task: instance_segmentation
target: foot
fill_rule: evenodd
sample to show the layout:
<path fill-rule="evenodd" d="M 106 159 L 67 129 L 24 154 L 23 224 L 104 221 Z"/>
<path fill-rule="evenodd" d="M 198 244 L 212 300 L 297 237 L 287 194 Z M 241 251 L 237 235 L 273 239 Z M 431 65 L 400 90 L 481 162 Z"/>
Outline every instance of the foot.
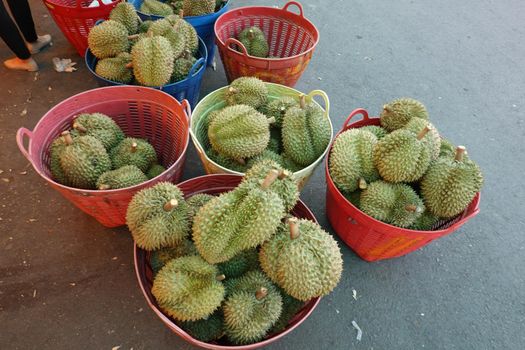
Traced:
<path fill-rule="evenodd" d="M 4 64 L 8 69 L 17 70 L 25 70 L 30 72 L 34 72 L 39 70 L 37 63 L 36 63 L 33 58 L 25 59 L 25 60 L 15 57 L 16 58 L 9 59 L 5 61 L 4 60 Z"/>
<path fill-rule="evenodd" d="M 28 48 L 32 55 L 40 52 L 42 49 L 50 44 L 52 39 L 50 34 L 46 34 L 45 35 L 39 36 L 38 35 L 38 39 L 34 42 L 26 44 Z"/>

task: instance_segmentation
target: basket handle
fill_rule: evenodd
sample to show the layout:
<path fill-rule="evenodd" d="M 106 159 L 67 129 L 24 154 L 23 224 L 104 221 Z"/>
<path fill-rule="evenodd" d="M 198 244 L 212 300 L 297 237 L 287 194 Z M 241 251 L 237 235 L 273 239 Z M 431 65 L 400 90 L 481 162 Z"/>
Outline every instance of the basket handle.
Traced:
<path fill-rule="evenodd" d="M 183 99 L 181 103 L 182 108 L 183 108 L 186 113 L 186 116 L 189 123 L 191 116 L 192 112 L 191 110 L 191 106 L 188 100 L 187 99 Z"/>
<path fill-rule="evenodd" d="M 98 19 L 95 23 L 94 25 L 96 26 L 104 22 L 106 20 L 102 19 Z"/>
<path fill-rule="evenodd" d="M 248 56 L 249 56 L 246 48 L 239 40 L 229 37 L 231 38 L 226 39 L 225 43 L 228 48 L 229 49 L 235 52 L 239 52 L 231 48 L 231 44 L 234 44 L 241 48 L 242 52 L 243 55 Z"/>
<path fill-rule="evenodd" d="M 294 1 L 288 1 L 290 2 L 286 3 L 282 9 L 282 10 L 287 11 L 288 11 L 288 8 L 292 5 L 294 5 L 298 7 L 300 13 L 298 14 L 303 18 L 304 18 L 303 9 L 302 5 L 298 2 Z"/>
<path fill-rule="evenodd" d="M 328 97 L 326 93 L 322 90 L 312 90 L 311 92 L 307 94 L 307 97 L 309 101 L 312 101 L 313 100 L 315 96 L 321 96 L 324 101 L 325 107 L 325 116 L 329 119 L 330 102 Z"/>
<path fill-rule="evenodd" d="M 343 125 L 343 130 L 347 128 L 351 120 L 354 116 L 359 114 L 362 115 L 364 120 L 368 120 L 369 118 L 368 113 L 365 109 L 361 108 L 359 108 L 352 111 L 345 121 Z"/>
<path fill-rule="evenodd" d="M 202 57 L 198 59 L 191 68 L 186 78 L 187 79 L 188 79 L 197 73 L 198 71 L 204 63 L 205 61 L 203 57 Z"/>
<path fill-rule="evenodd" d="M 24 137 L 26 137 L 26 135 L 30 142 L 31 140 L 33 135 L 32 131 L 31 131 L 26 128 L 22 127 L 23 128 L 18 129 L 16 136 L 16 141 L 20 151 L 24 155 L 26 159 L 32 163 L 32 161 L 28 151 L 27 150 L 24 145 Z"/>

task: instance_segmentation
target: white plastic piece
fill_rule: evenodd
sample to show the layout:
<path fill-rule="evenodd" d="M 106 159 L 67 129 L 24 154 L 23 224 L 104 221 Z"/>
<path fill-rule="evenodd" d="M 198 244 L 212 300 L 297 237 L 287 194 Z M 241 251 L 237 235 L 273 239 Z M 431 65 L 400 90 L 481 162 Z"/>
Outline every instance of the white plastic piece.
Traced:
<path fill-rule="evenodd" d="M 352 322 L 352 326 L 357 330 L 357 334 L 356 339 L 357 341 L 361 341 L 362 337 L 362 331 L 358 325 L 353 319 Z"/>

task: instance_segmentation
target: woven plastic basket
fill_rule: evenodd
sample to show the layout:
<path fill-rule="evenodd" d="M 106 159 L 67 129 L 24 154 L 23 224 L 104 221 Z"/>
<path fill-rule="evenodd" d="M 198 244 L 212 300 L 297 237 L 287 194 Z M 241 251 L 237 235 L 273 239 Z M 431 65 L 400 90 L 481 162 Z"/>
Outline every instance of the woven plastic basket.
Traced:
<path fill-rule="evenodd" d="M 290 1 L 281 9 L 270 7 L 245 7 L 234 9 L 222 15 L 215 23 L 215 32 L 217 44 L 229 83 L 241 76 L 255 76 L 265 81 L 277 83 L 292 87 L 296 84 L 310 61 L 319 39 L 319 32 L 313 23 L 304 17 L 302 5 L 295 1 Z M 248 55 L 245 47 L 236 39 L 241 31 L 249 26 L 258 26 L 265 34 L 270 46 L 269 55 L 276 58 L 260 58 Z M 293 4 L 300 10 L 298 15 L 288 10 Z"/>
<path fill-rule="evenodd" d="M 343 241 L 363 259 L 367 261 L 375 261 L 403 256 L 420 248 L 437 239 L 453 232 L 479 213 L 480 194 L 478 193 L 464 212 L 453 218 L 437 222 L 433 227 L 433 231 L 420 231 L 401 228 L 384 223 L 371 217 L 360 210 L 345 198 L 335 185 L 329 173 L 329 154 L 325 163 L 325 169 L 327 185 L 326 196 L 326 214 L 333 228 Z M 366 109 L 356 109 L 349 116 L 345 122 L 343 127 L 334 138 L 334 141 L 340 133 L 352 128 L 357 128 L 368 125 L 380 125 L 379 118 L 369 118 Z M 349 122 L 357 115 L 363 115 L 363 120 Z"/>
<path fill-rule="evenodd" d="M 43 116 L 32 131 L 22 127 L 17 131 L 16 139 L 21 152 L 30 162 L 38 174 L 62 195 L 87 214 L 92 216 L 105 226 L 112 227 L 124 225 L 127 206 L 133 195 L 139 190 L 161 181 L 177 182 L 181 179 L 189 138 L 188 134 L 190 109 L 187 101 L 180 103 L 171 96 L 161 91 L 149 88 L 129 86 L 118 86 L 93 89 L 73 96 L 56 105 Z M 49 148 L 52 142 L 61 132 L 70 128 L 72 120 L 80 113 L 93 113 L 100 112 L 112 117 L 127 136 L 147 139 L 155 148 L 160 162 L 167 170 L 158 176 L 144 183 L 127 188 L 112 190 L 87 190 L 68 187 L 54 181 L 49 169 Z M 29 140 L 28 148 L 24 147 L 24 137 Z"/>
<path fill-rule="evenodd" d="M 134 249 L 135 269 L 138 281 L 143 294 L 149 306 L 167 327 L 190 344 L 207 349 L 228 349 L 245 350 L 259 348 L 270 344 L 290 333 L 302 323 L 313 311 L 319 303 L 320 298 L 315 298 L 305 303 L 304 307 L 298 313 L 289 323 L 285 330 L 271 335 L 264 340 L 253 344 L 242 346 L 232 346 L 222 342 L 210 343 L 205 343 L 194 338 L 178 326 L 172 318 L 162 312 L 151 292 L 153 281 L 153 273 L 149 261 L 149 253 L 139 248 L 135 245 Z M 206 193 L 216 195 L 231 190 L 240 183 L 242 177 L 234 175 L 222 175 L 208 175 L 195 178 L 183 182 L 178 185 L 184 193 L 186 197 L 200 193 Z M 315 216 L 303 202 L 300 200 L 292 212 L 295 216 L 317 222 Z"/>
<path fill-rule="evenodd" d="M 99 0 L 99 6 L 95 7 L 89 7 L 93 0 L 43 0 L 43 1 L 55 22 L 69 42 L 75 47 L 79 55 L 83 56 L 88 46 L 87 37 L 90 30 L 98 20 L 103 20 L 108 18 L 111 11 L 121 0 L 117 0 L 109 4 L 105 4 Z"/>
<path fill-rule="evenodd" d="M 195 108 L 191 117 L 191 122 L 190 135 L 205 169 L 206 173 L 211 174 L 222 173 L 240 175 L 245 174 L 224 167 L 213 161 L 207 156 L 206 151 L 211 147 L 207 136 L 208 118 L 209 113 L 215 110 L 222 109 L 226 104 L 224 96 L 228 88 L 227 86 L 212 92 L 203 98 Z M 320 155 L 316 161 L 299 171 L 293 174 L 294 178 L 298 181 L 300 189 L 304 187 L 317 166 L 321 163 L 329 148 L 329 144 L 325 151 Z M 285 96 L 296 97 L 303 93 L 290 87 L 272 83 L 266 83 L 269 93 L 270 100 Z M 324 99 L 326 117 L 330 120 L 331 131 L 331 139 L 333 135 L 333 127 L 329 117 L 329 111 L 330 105 L 328 97 L 324 91 L 318 90 L 313 90 L 307 96 L 307 102 L 312 101 L 315 96 L 320 96 Z"/>
<path fill-rule="evenodd" d="M 229 5 L 229 0 L 227 0 L 217 12 L 200 16 L 185 16 L 184 19 L 190 23 L 195 29 L 206 45 L 208 52 L 207 66 L 211 65 L 213 61 L 215 53 L 215 41 L 214 26 L 215 22 L 219 16 L 228 11 Z M 135 6 L 138 14 L 142 20 L 157 20 L 163 18 L 162 16 L 151 15 L 143 13 L 139 10 L 144 0 L 129 0 L 129 2 Z"/>

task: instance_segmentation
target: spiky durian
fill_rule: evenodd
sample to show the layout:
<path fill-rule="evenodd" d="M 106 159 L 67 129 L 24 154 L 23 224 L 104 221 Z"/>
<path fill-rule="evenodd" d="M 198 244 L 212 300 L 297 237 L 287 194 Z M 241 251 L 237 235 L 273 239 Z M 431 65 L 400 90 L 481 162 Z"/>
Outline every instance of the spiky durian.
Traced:
<path fill-rule="evenodd" d="M 190 208 L 190 212 L 189 216 L 192 220 L 194 216 L 195 216 L 202 206 L 203 206 L 212 199 L 216 197 L 215 196 L 208 194 L 204 193 L 200 193 L 194 195 L 187 199 L 187 204 L 188 204 Z"/>
<path fill-rule="evenodd" d="M 154 148 L 146 140 L 128 137 L 123 140 L 115 147 L 111 150 L 110 154 L 112 162 L 114 168 L 117 169 L 125 165 L 136 165 L 141 171 L 145 172 L 149 169 L 151 165 L 157 162 L 157 156 Z"/>
<path fill-rule="evenodd" d="M 306 301 L 312 298 L 328 294 L 335 288 L 339 281 L 341 276 L 343 265 L 341 253 L 336 241 L 316 223 L 303 219 L 291 218 L 284 224 L 280 225 L 277 234 L 261 247 L 259 257 L 262 268 L 269 278 L 296 299 Z"/>
<path fill-rule="evenodd" d="M 147 250 L 153 250 L 165 247 L 175 246 L 185 239 L 190 232 L 189 217 L 189 205 L 184 201 L 182 192 L 176 185 L 165 182 L 161 182 L 152 187 L 144 189 L 136 193 L 129 204 L 126 215 L 126 222 L 137 245 L 141 248 Z"/>
<path fill-rule="evenodd" d="M 110 12 L 109 19 L 119 22 L 125 26 L 129 34 L 134 34 L 138 31 L 139 23 L 139 19 L 135 7 L 131 3 L 125 2 L 121 2 Z"/>
<path fill-rule="evenodd" d="M 206 150 L 206 155 L 212 160 L 216 163 L 228 169 L 242 173 L 246 171 L 247 167 L 245 160 L 235 160 L 220 154 L 210 148 L 210 149 Z"/>
<path fill-rule="evenodd" d="M 105 79 L 112 81 L 126 84 L 131 82 L 133 78 L 132 70 L 127 66 L 131 61 L 131 56 L 128 52 L 124 52 L 114 57 L 106 58 L 98 61 L 95 68 L 95 72 L 100 76 Z"/>
<path fill-rule="evenodd" d="M 146 174 L 146 176 L 149 178 L 147 179 L 152 179 L 158 176 L 167 170 L 160 164 L 155 163 L 151 165 Z"/>
<path fill-rule="evenodd" d="M 273 127 L 275 123 L 271 123 L 272 128 L 270 130 L 270 139 L 268 144 L 267 149 L 275 153 L 280 155 L 282 151 L 282 137 L 280 128 L 277 128 Z"/>
<path fill-rule="evenodd" d="M 257 109 L 267 103 L 268 97 L 268 89 L 263 81 L 255 77 L 241 77 L 234 80 L 226 91 L 225 96 L 226 101 L 229 106 L 240 104 L 250 106 Z"/>
<path fill-rule="evenodd" d="M 360 197 L 363 190 L 367 188 L 368 184 L 363 180 L 364 181 L 360 181 L 359 188 L 352 192 L 342 192 L 343 196 L 355 206 L 355 207 L 360 208 Z"/>
<path fill-rule="evenodd" d="M 53 177 L 55 181 L 64 185 L 69 186 L 68 180 L 64 173 L 60 164 L 60 156 L 61 154 L 68 144 L 65 137 L 71 137 L 69 131 L 63 131 L 51 144 L 49 150 L 49 168 Z"/>
<path fill-rule="evenodd" d="M 171 82 L 176 82 L 184 80 L 187 78 L 193 66 L 197 60 L 193 57 L 189 51 L 185 51 L 182 56 L 177 59 L 174 64 L 174 69 L 171 78 Z"/>
<path fill-rule="evenodd" d="M 409 228 L 415 230 L 425 231 L 429 231 L 432 230 L 433 226 L 439 221 L 439 217 L 436 216 L 431 213 L 427 210 L 425 210 L 416 220 Z"/>
<path fill-rule="evenodd" d="M 402 129 L 394 131 L 378 141 L 374 149 L 373 159 L 381 177 L 390 182 L 413 182 L 419 180 L 427 170 L 431 160 L 431 154 L 429 148 L 422 140 L 429 130 L 428 126 L 425 126 L 417 135 L 411 131 Z"/>
<path fill-rule="evenodd" d="M 300 165 L 307 166 L 311 164 L 321 156 L 326 149 L 331 140 L 331 129 L 330 122 L 324 111 L 316 103 L 306 103 L 304 94 L 300 99 L 300 107 L 292 107 L 288 109 L 283 119 L 282 132 L 282 137 L 285 153 L 295 162 Z"/>
<path fill-rule="evenodd" d="M 179 15 L 175 15 L 167 16 L 166 18 L 170 23 L 176 27 L 178 31 L 181 31 L 185 39 L 186 45 L 184 49 L 190 51 L 192 55 L 195 55 L 198 50 L 199 42 L 198 35 L 194 27 L 188 22 L 183 19 L 183 14 L 179 12 Z"/>
<path fill-rule="evenodd" d="M 139 168 L 134 165 L 127 165 L 119 168 L 115 170 L 108 171 L 104 173 L 99 177 L 97 181 L 96 186 L 99 190 L 104 190 L 124 188 L 136 185 L 144 182 L 148 180 L 146 176 Z"/>
<path fill-rule="evenodd" d="M 267 148 L 261 153 L 249 159 L 247 163 L 246 162 L 247 168 L 251 168 L 253 165 L 262 160 L 267 160 L 265 159 L 271 160 L 278 164 L 278 165 L 282 167 L 282 156 L 272 151 Z"/>
<path fill-rule="evenodd" d="M 146 20 L 139 24 L 139 26 L 137 32 L 142 34 L 147 33 L 147 32 L 152 24 L 155 22 L 150 20 Z"/>
<path fill-rule="evenodd" d="M 374 134 L 377 138 L 378 139 L 380 139 L 387 135 L 388 133 L 385 129 L 379 126 L 375 125 L 366 125 L 368 126 L 361 127 L 360 130 L 367 131 L 368 131 Z"/>
<path fill-rule="evenodd" d="M 377 137 L 369 131 L 358 129 L 349 129 L 338 136 L 334 142 L 329 161 L 329 165 L 330 175 L 336 185 L 341 191 L 352 192 L 359 188 L 359 184 L 364 180 L 371 183 L 379 178 L 379 174 L 374 164 L 373 157 L 373 150 L 377 142 Z"/>
<path fill-rule="evenodd" d="M 282 160 L 282 164 L 284 168 L 292 172 L 297 172 L 302 170 L 302 169 L 306 167 L 296 163 L 290 156 L 285 153 L 281 153 Z"/>
<path fill-rule="evenodd" d="M 185 331 L 194 338 L 204 342 L 209 342 L 218 339 L 222 337 L 224 333 L 224 319 L 223 315 L 221 311 L 215 311 L 212 315 L 206 318 L 200 320 L 194 321 L 178 322 L 178 325 Z"/>
<path fill-rule="evenodd" d="M 188 239 L 183 239 L 182 241 L 177 243 L 175 247 L 166 247 L 155 250 L 151 252 L 149 261 L 152 269 L 155 274 L 168 262 L 174 259 L 185 256 L 192 255 L 199 255 L 193 243 Z"/>
<path fill-rule="evenodd" d="M 73 130 L 71 131 L 72 137 L 86 135 L 94 137 L 101 141 L 105 148 L 109 151 L 120 143 L 125 137 L 125 135 L 115 121 L 106 115 L 101 113 L 94 113 L 90 114 L 84 113 L 79 115 L 73 120 L 72 125 Z"/>
<path fill-rule="evenodd" d="M 439 157 L 441 146 L 441 138 L 438 131 L 435 126 L 431 123 L 424 119 L 418 118 L 413 118 L 401 129 L 409 130 L 416 134 L 418 133 L 426 127 L 428 127 L 429 130 L 425 135 L 422 140 L 422 141 L 429 149 L 432 161 Z"/>
<path fill-rule="evenodd" d="M 197 255 L 192 255 L 178 258 L 170 261 L 157 273 L 153 282 L 152 292 L 160 307 L 169 315 L 180 321 L 194 321 L 208 317 L 214 313 L 219 307 L 224 298 L 225 293 L 225 289 L 221 281 L 224 276 L 221 277 L 216 266 L 210 264 Z"/>
<path fill-rule="evenodd" d="M 459 214 L 465 209 L 480 190 L 483 184 L 483 177 L 480 169 L 476 163 L 464 157 L 465 148 L 458 145 L 455 158 L 445 157 L 441 157 L 431 165 L 421 181 L 421 192 L 428 210 L 435 215 L 441 217 L 452 217 Z"/>
<path fill-rule="evenodd" d="M 141 85 L 148 86 L 162 86 L 168 83 L 170 79 L 173 70 L 174 58 L 172 47 L 168 39 L 161 36 L 149 36 L 141 39 L 134 45 L 131 51 L 133 71 L 136 79 Z"/>
<path fill-rule="evenodd" d="M 170 42 L 174 59 L 177 59 L 183 54 L 186 47 L 186 42 L 185 35 L 181 29 L 182 21 L 176 21 L 174 25 L 168 18 L 164 18 L 156 21 L 148 27 L 148 35 L 161 36 L 165 38 Z"/>
<path fill-rule="evenodd" d="M 253 248 L 241 252 L 229 260 L 218 264 L 219 271 L 225 275 L 226 279 L 235 278 L 240 277 L 249 271 L 255 270 L 259 268 L 258 258 L 258 254 L 257 249 Z"/>
<path fill-rule="evenodd" d="M 292 107 L 299 107 L 299 101 L 293 97 L 285 96 L 274 100 L 268 103 L 265 109 L 265 114 L 269 117 L 275 117 L 275 122 L 272 126 L 279 128 L 282 127 L 282 122 L 287 110 Z"/>
<path fill-rule="evenodd" d="M 119 54 L 119 53 L 127 51 L 129 48 L 128 32 L 125 26 L 119 22 L 112 20 L 107 20 L 93 27 L 88 34 L 88 44 L 91 51 L 98 59 L 113 57 Z"/>
<path fill-rule="evenodd" d="M 185 16 L 199 16 L 209 14 L 215 11 L 216 4 L 216 0 L 183 0 L 183 4 L 182 8 Z"/>
<path fill-rule="evenodd" d="M 282 300 L 282 311 L 280 317 L 271 329 L 269 333 L 277 333 L 283 331 L 287 327 L 289 323 L 304 306 L 305 302 L 297 299 L 287 294 L 284 290 L 280 289 Z"/>
<path fill-rule="evenodd" d="M 173 14 L 173 9 L 169 5 L 157 0 L 144 0 L 140 8 L 140 11 L 146 14 L 154 15 L 159 16 L 167 16 Z"/>
<path fill-rule="evenodd" d="M 429 119 L 428 113 L 425 106 L 420 102 L 411 98 L 400 98 L 394 100 L 383 106 L 383 109 L 380 116 L 380 120 L 381 126 L 390 132 L 402 128 L 413 118 L 420 118 L 425 120 Z"/>
<path fill-rule="evenodd" d="M 256 26 L 246 28 L 240 32 L 238 38 L 240 42 L 244 45 L 249 55 L 264 58 L 268 57 L 269 51 L 269 46 L 267 40 L 263 31 Z"/>

